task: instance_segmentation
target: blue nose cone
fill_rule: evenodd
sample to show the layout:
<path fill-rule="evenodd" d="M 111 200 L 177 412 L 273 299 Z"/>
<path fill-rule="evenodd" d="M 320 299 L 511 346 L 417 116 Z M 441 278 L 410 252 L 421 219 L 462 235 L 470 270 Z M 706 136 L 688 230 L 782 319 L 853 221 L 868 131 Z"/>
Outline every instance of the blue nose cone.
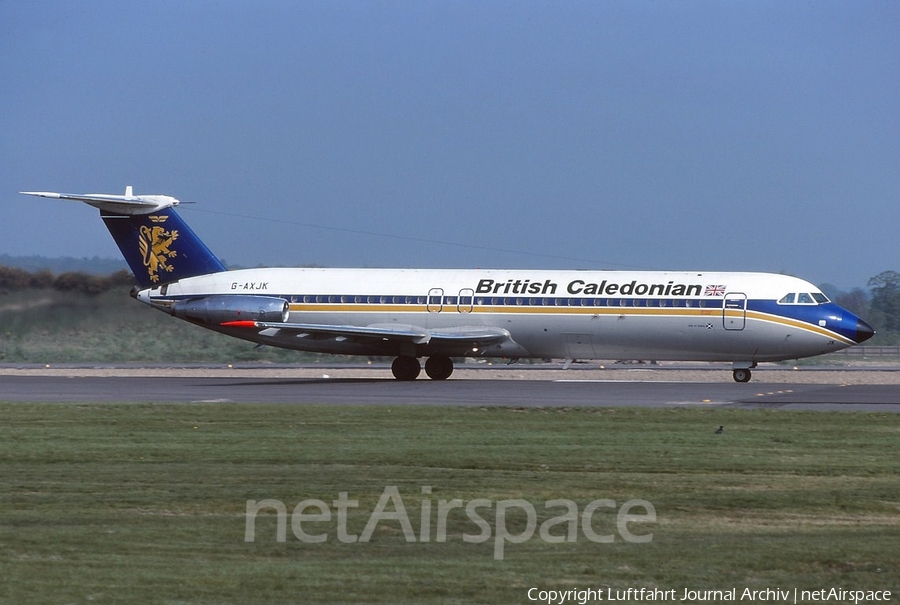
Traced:
<path fill-rule="evenodd" d="M 856 335 L 854 339 L 857 344 L 867 341 L 875 335 L 875 331 L 869 324 L 858 318 L 856 329 Z"/>

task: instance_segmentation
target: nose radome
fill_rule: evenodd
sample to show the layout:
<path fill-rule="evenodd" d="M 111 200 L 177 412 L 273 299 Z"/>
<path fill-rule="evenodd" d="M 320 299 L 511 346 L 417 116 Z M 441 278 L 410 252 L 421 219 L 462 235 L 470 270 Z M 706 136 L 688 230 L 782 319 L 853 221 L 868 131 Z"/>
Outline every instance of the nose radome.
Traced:
<path fill-rule="evenodd" d="M 855 340 L 858 344 L 866 341 L 871 338 L 875 335 L 875 330 L 867 323 L 863 320 L 859 319 L 857 323 L 856 332 L 856 336 Z"/>

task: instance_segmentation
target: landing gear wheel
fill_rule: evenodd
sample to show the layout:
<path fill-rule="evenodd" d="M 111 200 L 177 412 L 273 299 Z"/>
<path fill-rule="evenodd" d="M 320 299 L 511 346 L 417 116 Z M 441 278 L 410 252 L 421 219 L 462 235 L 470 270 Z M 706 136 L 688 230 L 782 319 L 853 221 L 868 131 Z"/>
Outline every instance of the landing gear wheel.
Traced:
<path fill-rule="evenodd" d="M 425 371 L 429 378 L 436 380 L 444 380 L 450 377 L 454 368 L 452 360 L 448 357 L 440 356 L 433 356 L 428 358 L 425 364 Z"/>
<path fill-rule="evenodd" d="M 734 369 L 733 372 L 733 378 L 736 382 L 741 383 L 745 383 L 750 381 L 752 374 L 749 369 Z"/>
<path fill-rule="evenodd" d="M 400 356 L 393 361 L 391 369 L 394 376 L 397 380 L 406 381 L 411 381 L 416 379 L 421 371 L 421 367 L 417 358 L 410 356 Z"/>

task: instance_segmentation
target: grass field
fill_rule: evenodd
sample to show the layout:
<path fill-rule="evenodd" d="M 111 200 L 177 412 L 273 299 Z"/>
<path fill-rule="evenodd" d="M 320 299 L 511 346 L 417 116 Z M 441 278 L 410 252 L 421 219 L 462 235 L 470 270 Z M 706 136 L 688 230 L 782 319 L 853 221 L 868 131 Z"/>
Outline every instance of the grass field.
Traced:
<path fill-rule="evenodd" d="M 885 414 L 808 413 L 698 409 L 547 409 L 237 405 L 92 405 L 0 404 L 0 603 L 529 603 L 528 588 L 548 590 L 655 587 L 682 595 L 684 589 L 829 589 L 892 590 L 895 601 L 900 588 L 900 416 Z M 499 502 L 522 499 L 534 506 L 539 526 L 565 510 L 545 507 L 546 500 L 572 500 L 581 513 L 592 500 L 608 499 L 616 505 L 596 507 L 589 530 L 614 537 L 612 544 L 590 541 L 581 523 L 557 522 L 542 539 L 537 529 L 524 543 L 504 542 L 503 559 L 496 559 Z M 415 536 L 408 543 L 401 520 L 380 520 L 366 543 L 339 540 L 338 499 L 357 500 L 359 507 L 347 509 L 346 533 L 360 536 L 388 486 L 396 486 Z M 492 534 L 485 542 L 466 541 L 484 532 L 461 507 L 446 513 L 446 541 L 437 541 L 440 501 L 487 499 L 491 505 L 478 511 Z M 617 528 L 616 509 L 636 498 L 653 505 L 657 520 L 629 523 L 627 529 L 652 541 L 627 542 Z M 331 508 L 331 520 L 302 520 L 302 532 L 325 536 L 324 543 L 303 542 L 295 534 L 290 512 L 303 500 L 318 499 Z M 287 511 L 286 540 L 277 542 L 277 515 L 269 508 L 256 516 L 254 541 L 246 541 L 247 500 L 282 501 Z M 512 507 L 503 522 L 511 535 L 527 535 L 526 510 Z M 422 541 L 422 501 L 426 507 L 428 542 Z M 560 541 L 571 527 L 576 541 Z M 395 499 L 383 512 L 397 514 Z"/>

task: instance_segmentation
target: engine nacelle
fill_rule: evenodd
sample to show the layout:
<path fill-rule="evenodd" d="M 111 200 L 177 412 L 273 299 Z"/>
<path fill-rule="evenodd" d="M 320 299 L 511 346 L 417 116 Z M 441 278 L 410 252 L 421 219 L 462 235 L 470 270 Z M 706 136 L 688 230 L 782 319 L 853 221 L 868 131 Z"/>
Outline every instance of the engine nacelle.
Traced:
<path fill-rule="evenodd" d="M 287 322 L 289 317 L 289 304 L 285 299 L 274 297 L 246 295 L 214 295 L 207 297 L 176 301 L 171 308 L 172 316 L 191 321 L 212 324 L 221 324 L 226 322 L 243 321 L 252 321 L 282 323 Z"/>

